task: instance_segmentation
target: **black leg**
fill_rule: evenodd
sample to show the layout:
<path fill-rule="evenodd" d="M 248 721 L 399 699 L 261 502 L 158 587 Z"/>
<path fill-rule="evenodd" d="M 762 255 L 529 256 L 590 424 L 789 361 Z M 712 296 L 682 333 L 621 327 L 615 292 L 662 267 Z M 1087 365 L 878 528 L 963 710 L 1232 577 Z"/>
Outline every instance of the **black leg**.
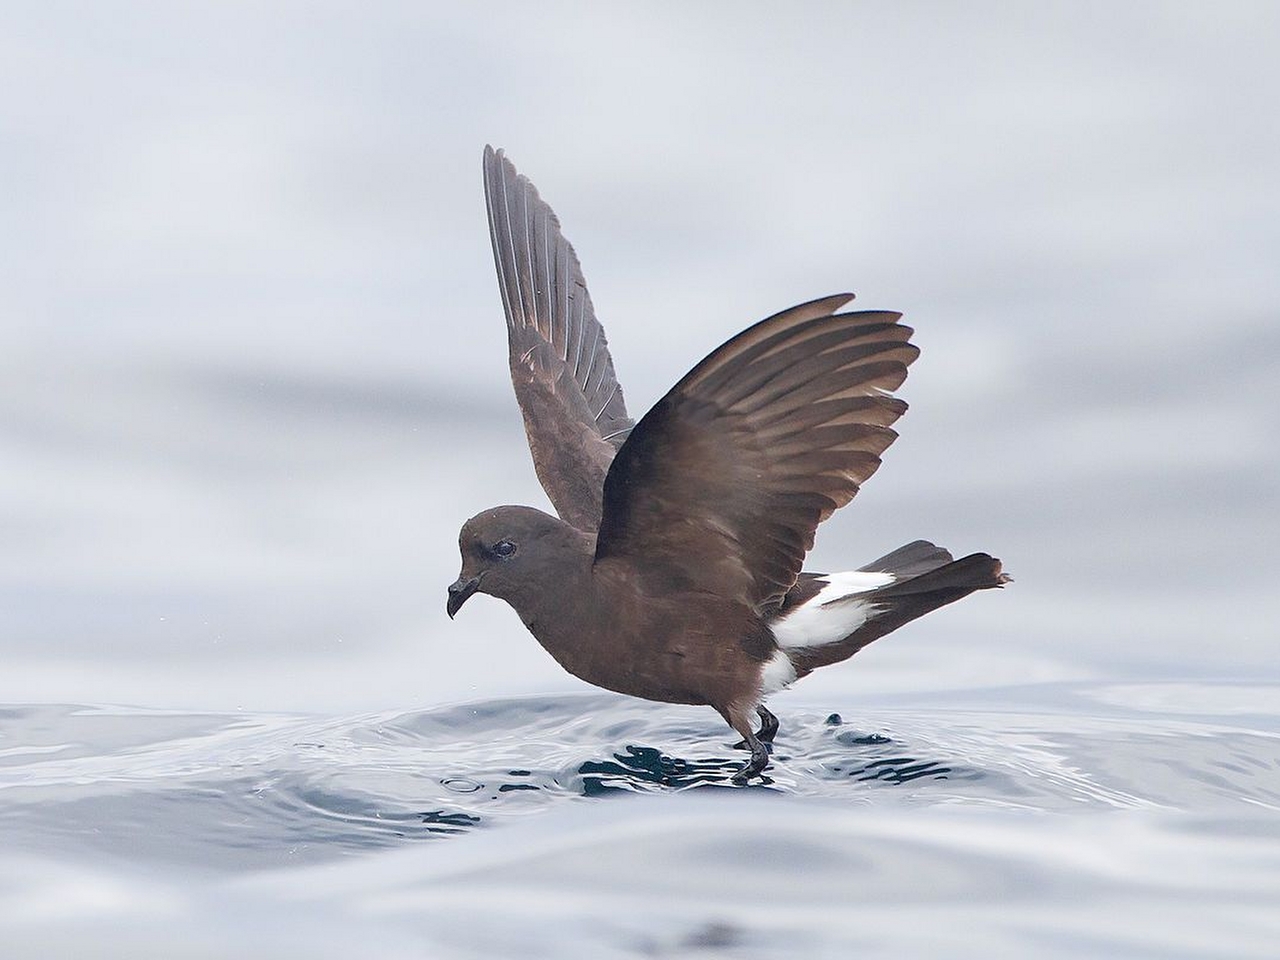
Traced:
<path fill-rule="evenodd" d="M 768 764 L 769 754 L 765 745 L 753 734 L 749 733 L 745 739 L 751 750 L 751 758 L 746 765 L 733 776 L 732 780 L 735 784 L 744 785 L 753 777 L 759 775 Z"/>
<path fill-rule="evenodd" d="M 779 728 L 779 720 L 768 709 L 762 706 L 756 706 L 756 711 L 761 721 L 761 726 L 756 735 L 757 739 L 763 743 L 771 746 Z M 749 749 L 749 743 L 745 739 L 735 745 L 735 749 Z"/>
<path fill-rule="evenodd" d="M 735 705 L 726 707 L 717 706 L 716 709 L 735 731 L 744 738 L 742 745 L 751 751 L 751 759 L 731 778 L 735 784 L 744 785 L 753 777 L 758 776 L 769 764 L 769 751 L 767 746 L 754 732 L 750 709 Z M 760 715 L 763 721 L 766 711 Z M 776 732 L 776 719 L 774 725 Z"/>
<path fill-rule="evenodd" d="M 761 720 L 761 727 L 757 735 L 758 739 L 767 744 L 772 743 L 779 729 L 779 720 L 768 709 L 761 705 L 756 707 L 756 711 Z"/>

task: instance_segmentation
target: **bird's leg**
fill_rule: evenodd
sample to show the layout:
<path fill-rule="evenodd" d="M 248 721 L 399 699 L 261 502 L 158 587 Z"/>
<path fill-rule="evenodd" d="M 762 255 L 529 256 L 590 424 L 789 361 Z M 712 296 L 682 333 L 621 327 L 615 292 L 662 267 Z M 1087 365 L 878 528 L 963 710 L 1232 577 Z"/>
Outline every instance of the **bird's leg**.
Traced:
<path fill-rule="evenodd" d="M 728 723 L 743 737 L 745 745 L 751 750 L 751 759 L 731 778 L 735 784 L 744 785 L 753 777 L 759 775 L 769 763 L 769 753 L 765 743 L 753 733 L 750 715 L 737 710 L 721 711 Z"/>
<path fill-rule="evenodd" d="M 779 722 L 776 716 L 763 706 L 757 706 L 756 711 L 761 721 L 761 726 L 755 737 L 767 745 L 771 746 L 779 728 Z M 745 739 L 735 745 L 735 749 L 749 749 L 749 744 Z"/>
<path fill-rule="evenodd" d="M 744 785 L 753 777 L 758 775 L 767 767 L 769 760 L 769 754 L 765 745 L 754 734 L 748 733 L 746 741 L 751 750 L 751 759 L 731 778 L 735 784 Z"/>
<path fill-rule="evenodd" d="M 755 709 L 761 720 L 761 727 L 757 734 L 758 740 L 771 745 L 779 729 L 779 722 L 776 716 L 763 705 L 759 705 Z"/>

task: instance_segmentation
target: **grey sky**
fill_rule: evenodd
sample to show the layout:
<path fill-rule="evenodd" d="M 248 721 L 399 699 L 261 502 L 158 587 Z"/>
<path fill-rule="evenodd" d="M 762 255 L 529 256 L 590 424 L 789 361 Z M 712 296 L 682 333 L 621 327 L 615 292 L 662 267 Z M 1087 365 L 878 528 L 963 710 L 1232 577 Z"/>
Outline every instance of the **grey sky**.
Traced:
<path fill-rule="evenodd" d="M 449 628 L 442 611 L 458 521 L 492 501 L 542 502 L 518 434 L 478 181 L 481 145 L 503 145 L 556 209 L 579 253 L 633 411 L 641 412 L 710 348 L 757 318 L 802 299 L 851 288 L 864 306 L 904 310 L 924 352 L 904 392 L 913 407 L 880 475 L 820 536 L 815 565 L 857 564 L 916 536 L 1003 555 L 1019 582 L 1002 596 L 950 610 L 876 652 L 883 676 L 914 676 L 962 636 L 974 651 L 968 664 L 943 663 L 940 683 L 1113 671 L 1243 673 L 1274 663 L 1280 304 L 1280 14 L 1274 4 L 1077 4 L 535 5 L 149 4 L 7 4 L 0 17 L 0 479 L 0 650 L 11 666 L 0 696 L 141 700 L 273 698 L 283 679 L 311 669 L 316 700 L 405 703 L 470 694 L 471 656 L 512 656 L 512 687 L 546 688 L 555 670 L 498 608 Z M 335 669 L 368 681 L 353 694 Z"/>

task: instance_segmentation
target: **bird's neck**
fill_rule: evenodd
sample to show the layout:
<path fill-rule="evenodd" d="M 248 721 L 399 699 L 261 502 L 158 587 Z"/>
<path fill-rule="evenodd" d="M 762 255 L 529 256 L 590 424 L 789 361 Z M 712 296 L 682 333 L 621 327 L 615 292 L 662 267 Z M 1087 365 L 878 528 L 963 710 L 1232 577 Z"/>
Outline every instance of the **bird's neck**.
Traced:
<path fill-rule="evenodd" d="M 523 584 L 518 592 L 506 598 L 541 646 L 567 671 L 583 679 L 589 679 L 599 671 L 595 660 L 601 653 L 595 636 L 584 635 L 584 630 L 596 630 L 607 620 L 608 604 L 601 604 L 600 586 L 594 574 L 594 538 L 576 531 L 556 552 L 554 561 L 542 568 L 537 581 Z"/>
<path fill-rule="evenodd" d="M 573 613 L 588 609 L 593 600 L 591 571 L 594 558 L 594 538 L 566 525 L 554 551 L 548 551 L 547 560 L 540 568 L 536 579 L 523 582 L 506 599 L 537 639 L 545 646 L 556 642 L 560 625 L 577 619 Z"/>

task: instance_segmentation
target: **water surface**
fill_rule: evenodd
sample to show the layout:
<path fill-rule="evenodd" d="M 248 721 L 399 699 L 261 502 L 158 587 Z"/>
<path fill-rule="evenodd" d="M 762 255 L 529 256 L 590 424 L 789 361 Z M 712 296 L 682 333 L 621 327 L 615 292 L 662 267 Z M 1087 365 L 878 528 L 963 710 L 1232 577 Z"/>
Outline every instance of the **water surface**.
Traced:
<path fill-rule="evenodd" d="M 871 948 L 912 956 L 1000 954 L 1214 957 L 1266 955 L 1280 919 L 1280 689 L 1263 684 L 1044 684 L 848 705 L 844 710 L 789 709 L 766 778 L 744 789 L 728 782 L 745 758 L 712 712 L 652 705 L 607 695 L 483 701 L 424 711 L 341 717 L 181 713 L 93 706 L 10 706 L 0 722 L 0 847 L 9 866 L 0 894 L 0 921 L 11 944 L 56 943 L 87 957 L 125 955 L 104 930 L 124 930 L 154 952 L 196 934 L 209 949 L 267 954 L 262 928 L 282 929 L 324 957 L 361 944 L 388 956 L 424 948 L 442 956 L 836 956 Z M 235 911 L 231 925 L 213 924 L 210 908 Z"/>

